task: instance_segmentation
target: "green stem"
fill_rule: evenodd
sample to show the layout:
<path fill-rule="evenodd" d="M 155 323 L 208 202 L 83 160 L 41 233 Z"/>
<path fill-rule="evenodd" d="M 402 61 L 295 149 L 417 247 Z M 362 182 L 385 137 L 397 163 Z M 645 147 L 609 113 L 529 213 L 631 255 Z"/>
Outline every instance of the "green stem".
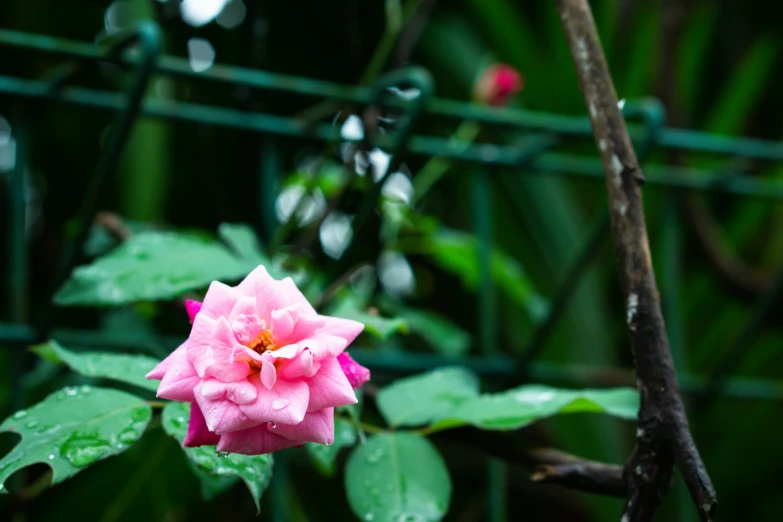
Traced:
<path fill-rule="evenodd" d="M 404 6 L 400 7 L 399 0 L 386 0 L 386 30 L 383 36 L 379 42 L 363 74 L 359 83 L 361 85 L 369 85 L 380 73 L 396 43 L 398 37 L 420 4 L 422 0 L 408 0 Z"/>
<path fill-rule="evenodd" d="M 415 202 L 420 201 L 423 197 L 431 188 L 436 183 L 447 173 L 452 164 L 452 160 L 439 156 L 431 158 L 422 168 L 413 179 L 415 198 Z M 463 121 L 450 138 L 448 142 L 448 147 L 457 151 L 462 151 L 467 149 L 479 135 L 481 130 L 481 126 L 478 122 L 472 121 Z"/>

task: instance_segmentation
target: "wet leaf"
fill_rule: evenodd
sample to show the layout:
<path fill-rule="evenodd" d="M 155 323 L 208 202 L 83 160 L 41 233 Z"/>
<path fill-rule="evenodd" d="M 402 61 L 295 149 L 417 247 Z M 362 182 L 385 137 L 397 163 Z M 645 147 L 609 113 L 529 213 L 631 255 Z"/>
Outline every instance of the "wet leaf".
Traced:
<path fill-rule="evenodd" d="M 460 403 L 479 396 L 479 382 L 476 376 L 462 367 L 445 368 L 395 381 L 394 383 L 380 390 L 377 396 L 378 408 L 391 427 L 407 426 L 415 426 L 433 423 L 449 416 Z"/>
<path fill-rule="evenodd" d="M 244 224 L 222 223 L 218 229 L 218 235 L 235 253 L 245 260 L 254 265 L 262 265 L 269 267 L 271 264 L 270 260 L 262 249 L 259 240 L 252 228 L 248 225 Z"/>
<path fill-rule="evenodd" d="M 394 318 L 389 318 L 378 315 L 377 311 L 371 312 L 362 308 L 357 300 L 354 296 L 349 295 L 340 299 L 337 305 L 329 311 L 329 315 L 347 319 L 351 319 L 365 324 L 365 331 L 381 339 L 386 339 L 397 333 L 403 333 L 407 332 L 407 324 L 404 319 L 398 317 Z"/>
<path fill-rule="evenodd" d="M 170 232 L 145 232 L 132 236 L 119 247 L 88 265 L 77 267 L 55 297 L 55 303 L 65 306 L 117 306 L 137 301 L 170 299 L 187 292 L 208 286 L 213 281 L 237 281 L 246 275 L 257 265 L 234 255 L 220 242 L 195 236 Z"/>
<path fill-rule="evenodd" d="M 341 418 L 335 418 L 334 428 L 335 430 L 335 436 L 333 444 L 329 445 L 320 444 L 309 442 L 304 445 L 315 467 L 323 474 L 327 476 L 332 476 L 335 472 L 335 462 L 340 450 L 345 447 L 354 445 L 357 439 L 355 426 L 348 420 Z"/>
<path fill-rule="evenodd" d="M 65 349 L 55 341 L 50 341 L 31 348 L 35 353 L 52 362 L 63 363 L 74 371 L 89 377 L 113 379 L 153 391 L 157 391 L 159 381 L 146 380 L 145 375 L 155 367 L 159 361 L 148 356 L 103 352 L 75 352 Z"/>
<path fill-rule="evenodd" d="M 0 486 L 4 485 L 7 478 L 15 471 L 40 462 L 51 467 L 53 472 L 52 484 L 56 484 L 77 473 L 90 464 L 122 452 L 138 439 L 144 431 L 152 414 L 150 406 L 136 396 L 117 390 L 86 386 L 65 388 L 50 395 L 43 401 L 28 409 L 18 411 L 0 425 L 0 432 L 13 432 L 21 435 L 22 439 L 11 451 L 0 460 Z"/>
<path fill-rule="evenodd" d="M 447 511 L 451 495 L 451 481 L 443 460 L 432 444 L 425 438 L 412 433 L 396 432 L 375 435 L 354 450 L 348 460 L 345 472 L 345 486 L 350 507 L 361 520 L 377 522 L 424 522 L 441 520 Z"/>
<path fill-rule="evenodd" d="M 220 493 L 219 487 L 229 487 L 227 479 L 233 477 L 241 479 L 247 487 L 255 503 L 256 507 L 260 512 L 260 499 L 263 492 L 269 484 L 272 475 L 273 459 L 272 455 L 252 455 L 228 454 L 220 457 L 216 452 L 214 446 L 202 446 L 195 448 L 183 448 L 186 455 L 199 471 L 198 476 L 206 474 L 210 477 L 210 483 L 202 486 L 202 491 L 206 490 L 214 494 Z M 165 406 L 163 410 L 162 422 L 164 430 L 181 444 L 187 433 L 190 411 L 190 403 L 172 402 Z M 222 480 L 222 484 L 217 483 Z"/>
<path fill-rule="evenodd" d="M 550 416 L 569 413 L 603 413 L 626 419 L 636 419 L 639 405 L 638 392 L 632 388 L 623 388 L 584 390 L 569 390 L 540 385 L 525 385 L 501 393 L 481 395 L 461 403 L 451 412 L 443 417 L 443 424 L 452 427 L 462 424 L 469 424 L 486 429 L 513 430 Z"/>

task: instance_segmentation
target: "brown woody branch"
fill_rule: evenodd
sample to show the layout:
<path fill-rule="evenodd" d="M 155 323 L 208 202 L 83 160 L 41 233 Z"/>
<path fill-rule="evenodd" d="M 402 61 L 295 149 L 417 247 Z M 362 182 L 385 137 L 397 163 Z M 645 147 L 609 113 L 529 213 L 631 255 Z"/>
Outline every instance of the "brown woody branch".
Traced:
<path fill-rule="evenodd" d="M 436 437 L 467 445 L 489 455 L 523 467 L 534 469 L 530 479 L 535 482 L 558 484 L 573 489 L 610 496 L 624 496 L 626 489 L 622 466 L 591 461 L 552 448 L 532 448 L 509 433 L 489 431 L 468 427 L 438 432 Z"/>
<path fill-rule="evenodd" d="M 587 460 L 553 449 L 539 449 L 528 452 L 529 461 L 538 465 L 531 477 L 532 482 L 550 483 L 588 492 L 620 497 L 624 497 L 626 493 L 626 487 L 621 466 Z"/>
<path fill-rule="evenodd" d="M 637 431 L 637 443 L 625 466 L 626 500 L 622 520 L 627 522 L 650 521 L 670 485 L 675 462 L 680 471 L 704 521 L 714 520 L 717 504 L 716 495 L 690 432 L 670 352 L 649 250 L 641 191 L 644 176 L 639 166 L 620 110 L 616 94 L 587 0 L 555 0 L 589 113 L 594 134 L 603 162 L 610 207 L 612 233 L 620 272 L 620 281 L 626 304 L 626 315 L 641 401 Z"/>

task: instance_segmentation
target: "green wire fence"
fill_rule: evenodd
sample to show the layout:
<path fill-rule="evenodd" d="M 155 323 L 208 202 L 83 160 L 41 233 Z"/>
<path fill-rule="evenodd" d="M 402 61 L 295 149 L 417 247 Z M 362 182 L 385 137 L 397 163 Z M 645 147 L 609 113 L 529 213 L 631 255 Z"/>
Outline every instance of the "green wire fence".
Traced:
<path fill-rule="evenodd" d="M 55 281 L 58 286 L 77 265 L 104 187 L 117 172 L 118 163 L 135 121 L 142 115 L 256 132 L 266 137 L 259 174 L 261 187 L 273 187 L 278 163 L 276 140 L 285 138 L 334 143 L 347 141 L 333 124 L 315 119 L 288 117 L 219 106 L 143 98 L 152 77 L 169 76 L 192 82 L 210 82 L 299 95 L 357 111 L 369 106 L 398 111 L 402 125 L 395 131 L 366 138 L 392 155 L 390 165 L 364 199 L 353 225 L 360 228 L 376 203 L 383 180 L 408 156 L 441 157 L 474 165 L 473 199 L 474 229 L 480 241 L 479 335 L 482 354 L 458 360 L 480 374 L 511 380 L 532 379 L 581 385 L 596 380 L 596 369 L 535 361 L 592 259 L 610 233 L 606 214 L 598 220 L 518 361 L 494 349 L 496 342 L 489 254 L 492 227 L 488 180 L 498 168 L 590 179 L 603 182 L 603 169 L 596 154 L 581 155 L 557 150 L 577 138 L 591 137 L 589 119 L 508 108 L 499 109 L 436 98 L 429 72 L 417 67 L 404 68 L 380 77 L 372 86 L 351 86 L 232 66 L 215 65 L 203 72 L 194 72 L 186 60 L 161 54 L 161 33 L 156 24 L 149 22 L 98 45 L 0 29 L 0 47 L 21 53 L 46 53 L 63 61 L 43 78 L 21 78 L 0 74 L 0 93 L 16 99 L 13 127 L 17 144 L 15 169 L 8 175 L 8 270 L 6 283 L 9 320 L 0 324 L 0 345 L 12 347 L 20 355 L 23 347 L 53 336 L 70 345 L 107 348 L 148 348 L 164 354 L 180 343 L 180 339 L 161 336 L 151 341 L 128 332 L 53 330 L 54 308 L 51 303 L 31 317 L 27 317 L 27 251 L 25 241 L 25 188 L 23 178 L 28 136 L 35 126 L 23 117 L 27 106 L 49 101 L 114 112 L 114 119 L 80 209 L 78 227 L 65 253 Z M 646 186 L 719 192 L 774 201 L 783 199 L 783 181 L 752 176 L 738 169 L 738 159 L 774 162 L 783 161 L 783 144 L 762 140 L 730 137 L 665 127 L 665 109 L 654 99 L 628 101 L 623 110 L 647 177 Z M 730 377 L 729 373 L 747 353 L 745 349 L 783 287 L 783 271 L 759 300 L 745 330 L 712 376 L 680 374 L 684 393 L 778 400 L 783 399 L 783 388 L 775 381 Z M 524 130 L 526 137 L 514 146 L 488 143 L 455 143 L 448 138 L 416 134 L 417 122 L 423 118 L 457 122 L 475 121 L 489 128 Z M 412 373 L 456 362 L 438 354 L 358 353 L 356 358 L 374 370 L 392 373 Z M 126 69 L 132 78 L 124 92 L 71 85 L 82 67 L 108 62 Z M 653 153 L 676 150 L 704 153 L 723 160 L 726 167 L 710 170 L 648 162 Z M 662 287 L 676 291 L 682 252 L 668 260 Z M 388 86 L 415 86 L 420 94 L 409 102 L 389 93 Z M 676 228 L 679 217 L 676 204 L 667 208 L 665 222 Z M 672 345 L 676 361 L 680 357 L 682 347 L 673 328 Z M 259 208 L 270 208 L 270 189 L 260 195 Z M 671 324 L 677 325 L 676 305 L 666 306 Z M 263 226 L 270 231 L 275 216 L 265 213 Z M 677 241 L 676 235 L 666 234 L 667 241 Z M 18 402 L 18 381 L 14 393 Z"/>

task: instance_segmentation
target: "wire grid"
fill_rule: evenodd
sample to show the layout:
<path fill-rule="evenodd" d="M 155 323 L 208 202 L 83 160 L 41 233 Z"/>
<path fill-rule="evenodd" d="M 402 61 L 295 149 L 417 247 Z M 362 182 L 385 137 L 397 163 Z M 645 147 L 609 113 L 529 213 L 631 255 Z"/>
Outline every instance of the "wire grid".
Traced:
<path fill-rule="evenodd" d="M 538 324 L 524 353 L 516 360 L 494 350 L 496 335 L 492 309 L 495 291 L 490 274 L 491 218 L 489 179 L 494 169 L 528 167 L 530 171 L 603 180 L 603 168 L 597 156 L 557 152 L 556 146 L 572 137 L 591 137 L 589 119 L 507 108 L 502 110 L 432 97 L 431 76 L 422 68 L 410 67 L 388 73 L 370 87 L 352 86 L 237 67 L 216 65 L 204 72 L 193 72 L 187 60 L 161 55 L 158 25 L 147 21 L 131 31 L 117 35 L 106 45 L 95 45 L 0 29 L 0 46 L 53 55 L 65 60 L 44 78 L 28 79 L 0 75 L 0 92 L 21 100 L 14 125 L 17 146 L 16 168 L 9 176 L 9 208 L 7 296 L 11 321 L 0 324 L 0 345 L 16 347 L 18 370 L 22 347 L 54 337 L 66 344 L 86 347 L 172 350 L 182 339 L 172 337 L 142 338 L 133 333 L 61 329 L 52 331 L 54 306 L 50 303 L 32 323 L 26 315 L 27 263 L 23 172 L 27 142 L 23 106 L 45 100 L 115 112 L 115 120 L 82 203 L 78 231 L 63 257 L 55 283 L 61 284 L 78 262 L 104 185 L 116 172 L 121 153 L 135 120 L 141 115 L 253 131 L 266 136 L 260 175 L 264 187 L 274 181 L 268 170 L 279 164 L 274 144 L 275 136 L 332 142 L 346 141 L 332 124 L 261 113 L 250 113 L 225 107 L 143 98 L 153 74 L 289 93 L 350 105 L 355 108 L 371 105 L 401 111 L 403 123 L 399 131 L 378 136 L 375 143 L 393 155 L 384 177 L 396 169 L 404 155 L 439 156 L 475 165 L 473 196 L 474 231 L 479 239 L 480 280 L 478 318 L 481 355 L 454 360 L 436 354 L 356 353 L 357 359 L 373 369 L 391 373 L 412 373 L 458 362 L 483 375 L 516 380 L 531 378 L 575 384 L 589 383 L 600 371 L 583 367 L 535 362 L 587 267 L 609 234 L 608 212 L 599 217 L 554 298 L 545 317 Z M 773 201 L 783 199 L 783 182 L 753 177 L 734 168 L 738 158 L 776 162 L 783 160 L 783 145 L 769 141 L 731 137 L 664 127 L 665 110 L 655 99 L 628 101 L 623 110 L 649 185 L 721 192 Z M 712 376 L 679 373 L 683 392 L 774 400 L 783 399 L 783 391 L 776 381 L 729 377 L 771 306 L 783 289 L 783 270 L 757 302 L 747 326 Z M 514 146 L 483 143 L 455 144 L 445 138 L 414 134 L 415 122 L 423 116 L 482 122 L 485 126 L 528 131 L 526 138 Z M 132 79 L 125 93 L 72 86 L 67 84 L 84 65 L 109 62 L 131 71 Z M 664 149 L 708 153 L 725 160 L 726 168 L 708 170 L 644 162 L 651 151 Z M 681 262 L 677 237 L 678 207 L 670 204 L 665 211 L 664 228 L 669 263 L 676 268 Z M 421 94 L 411 102 L 388 94 L 388 87 L 403 84 L 417 87 Z M 356 220 L 359 226 L 375 205 L 383 180 L 366 196 Z M 666 270 L 662 288 L 676 289 L 680 282 L 677 270 Z M 671 344 L 675 362 L 681 361 L 682 346 L 674 327 Z M 674 300 L 666 307 L 671 327 L 679 323 Z M 14 400 L 18 404 L 20 372 L 15 371 Z M 268 206 L 269 191 L 262 191 L 261 208 Z M 271 227 L 274 216 L 266 215 L 264 227 Z"/>

